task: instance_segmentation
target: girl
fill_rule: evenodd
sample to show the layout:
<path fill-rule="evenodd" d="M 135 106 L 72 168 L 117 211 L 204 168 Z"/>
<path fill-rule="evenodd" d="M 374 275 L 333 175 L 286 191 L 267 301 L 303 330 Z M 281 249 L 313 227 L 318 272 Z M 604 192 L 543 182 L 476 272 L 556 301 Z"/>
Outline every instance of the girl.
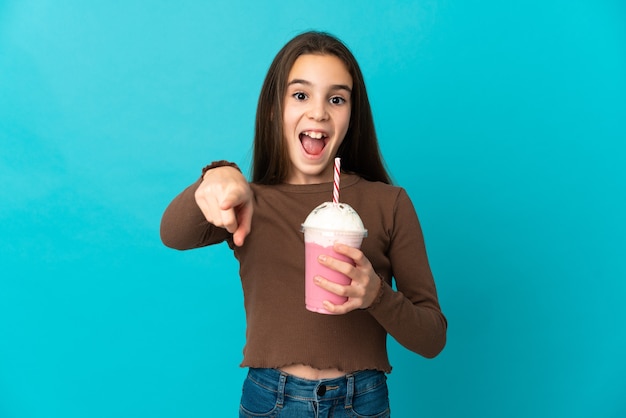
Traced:
<path fill-rule="evenodd" d="M 387 333 L 407 348 L 429 359 L 437 355 L 445 345 L 447 323 L 439 305 L 418 219 L 406 191 L 392 185 L 381 158 L 363 77 L 354 56 L 340 40 L 321 32 L 306 32 L 294 38 L 283 47 L 271 64 L 260 94 L 256 118 L 252 182 L 248 182 L 235 164 L 219 160 L 202 169 L 202 177 L 176 197 L 165 210 L 161 225 L 161 236 L 165 246 L 187 250 L 226 241 L 239 261 L 247 323 L 246 342 L 242 367 L 250 368 L 243 386 L 240 417 L 340 417 L 388 417 L 390 412 L 385 374 L 391 371 L 386 348 Z M 352 283 L 344 286 L 316 276 L 316 285 L 349 299 L 341 306 L 325 301 L 325 308 L 336 315 L 325 315 L 307 311 L 304 302 L 304 245 L 300 225 L 311 210 L 332 196 L 333 157 L 342 157 L 341 200 L 357 210 L 369 232 L 360 250 L 336 243 L 333 250 L 354 260 L 354 265 L 329 257 L 320 257 L 319 264 L 348 275 Z M 394 278 L 397 291 L 391 287 Z"/>

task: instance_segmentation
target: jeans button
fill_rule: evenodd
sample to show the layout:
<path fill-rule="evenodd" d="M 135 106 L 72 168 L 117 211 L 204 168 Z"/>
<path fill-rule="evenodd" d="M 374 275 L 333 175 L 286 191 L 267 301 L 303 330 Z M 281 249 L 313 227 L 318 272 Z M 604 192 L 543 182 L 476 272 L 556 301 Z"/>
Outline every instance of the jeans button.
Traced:
<path fill-rule="evenodd" d="M 317 389 L 317 395 L 320 396 L 324 396 L 325 392 L 326 394 L 326 389 L 327 389 L 325 385 L 320 385 Z"/>

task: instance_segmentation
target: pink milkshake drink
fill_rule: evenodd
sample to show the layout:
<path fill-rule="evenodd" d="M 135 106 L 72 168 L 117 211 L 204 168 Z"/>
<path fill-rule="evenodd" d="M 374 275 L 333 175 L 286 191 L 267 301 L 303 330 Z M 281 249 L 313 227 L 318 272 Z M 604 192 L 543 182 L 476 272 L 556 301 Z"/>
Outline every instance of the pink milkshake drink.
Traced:
<path fill-rule="evenodd" d="M 353 260 L 337 253 L 333 249 L 334 242 L 338 242 L 352 247 L 359 248 L 367 232 L 357 212 L 349 204 L 341 203 L 325 202 L 314 209 L 308 216 L 302 226 L 305 244 L 305 305 L 307 310 L 324 314 L 332 314 L 323 307 L 323 301 L 328 301 L 337 305 L 345 303 L 348 298 L 337 295 L 319 287 L 314 283 L 313 278 L 318 275 L 336 283 L 344 285 L 350 284 L 351 279 L 343 274 L 322 265 L 318 262 L 318 257 L 323 254 L 353 264 Z"/>

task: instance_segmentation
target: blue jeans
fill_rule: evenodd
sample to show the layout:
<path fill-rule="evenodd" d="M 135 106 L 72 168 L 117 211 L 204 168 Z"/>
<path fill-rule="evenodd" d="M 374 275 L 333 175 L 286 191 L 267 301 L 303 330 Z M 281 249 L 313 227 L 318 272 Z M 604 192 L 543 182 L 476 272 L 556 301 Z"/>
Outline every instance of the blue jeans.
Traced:
<path fill-rule="evenodd" d="M 318 380 L 309 380 L 296 377 L 274 369 L 260 369 L 250 368 L 244 383 L 239 414 L 239 418 L 264 417 L 313 418 L 331 417 L 380 418 L 390 417 L 390 412 L 386 379 L 384 372 L 368 370 L 351 373 L 339 378 Z"/>

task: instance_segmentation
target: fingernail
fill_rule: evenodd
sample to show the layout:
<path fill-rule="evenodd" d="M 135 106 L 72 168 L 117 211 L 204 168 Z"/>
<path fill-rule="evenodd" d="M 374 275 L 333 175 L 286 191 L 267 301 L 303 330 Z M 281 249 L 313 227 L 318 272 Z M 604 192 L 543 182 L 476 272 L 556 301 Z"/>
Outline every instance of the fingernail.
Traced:
<path fill-rule="evenodd" d="M 318 258 L 319 261 L 325 262 L 327 259 L 326 255 L 320 255 Z"/>

